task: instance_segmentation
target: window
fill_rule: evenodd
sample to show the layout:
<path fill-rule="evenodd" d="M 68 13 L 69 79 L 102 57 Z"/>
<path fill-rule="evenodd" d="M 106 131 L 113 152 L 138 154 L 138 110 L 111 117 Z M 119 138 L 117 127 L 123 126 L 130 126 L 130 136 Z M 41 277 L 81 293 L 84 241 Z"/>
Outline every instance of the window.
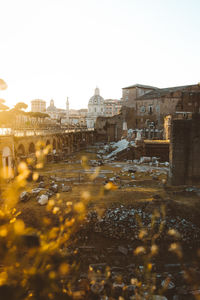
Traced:
<path fill-rule="evenodd" d="M 153 112 L 153 106 L 151 105 L 149 105 L 149 114 L 152 114 Z"/>
<path fill-rule="evenodd" d="M 143 114 L 146 110 L 145 106 L 141 106 L 140 110 Z"/>

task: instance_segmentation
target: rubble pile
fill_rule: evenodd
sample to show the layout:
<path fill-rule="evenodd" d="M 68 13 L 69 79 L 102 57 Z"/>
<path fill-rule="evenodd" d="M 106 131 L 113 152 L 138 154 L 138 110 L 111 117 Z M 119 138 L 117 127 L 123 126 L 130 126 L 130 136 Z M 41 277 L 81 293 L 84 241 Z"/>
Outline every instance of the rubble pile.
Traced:
<path fill-rule="evenodd" d="M 123 139 L 117 142 L 116 143 L 112 142 L 107 145 L 103 145 L 102 150 L 101 148 L 98 152 L 97 158 L 102 158 L 105 160 L 114 160 L 118 158 L 119 158 L 119 156 L 125 152 L 129 151 L 131 148 L 135 146 L 135 142 L 133 141 L 128 141 L 127 139 Z"/>
<path fill-rule="evenodd" d="M 88 221 L 89 225 L 94 232 L 103 234 L 105 236 L 110 238 L 119 239 L 137 240 L 139 233 L 144 228 L 149 234 L 152 229 L 152 219 L 155 218 L 154 233 L 157 232 L 162 222 L 164 223 L 164 227 L 158 239 L 170 240 L 170 236 L 168 234 L 169 230 L 172 229 L 176 231 L 181 236 L 181 241 L 187 244 L 194 242 L 200 242 L 200 228 L 194 224 L 190 221 L 185 220 L 178 216 L 173 216 L 167 215 L 164 219 L 159 215 L 155 215 L 149 210 L 147 205 L 145 209 L 130 207 L 128 208 L 121 205 L 119 207 L 107 209 L 103 216 L 100 219 L 95 211 L 91 211 L 88 215 Z"/>

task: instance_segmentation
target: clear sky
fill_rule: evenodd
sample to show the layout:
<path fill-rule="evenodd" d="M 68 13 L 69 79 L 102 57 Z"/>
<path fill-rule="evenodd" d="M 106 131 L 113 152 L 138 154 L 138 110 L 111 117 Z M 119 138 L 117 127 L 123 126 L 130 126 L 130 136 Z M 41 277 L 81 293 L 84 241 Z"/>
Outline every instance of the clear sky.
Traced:
<path fill-rule="evenodd" d="M 4 98 L 11 108 L 14 103 L 22 101 L 29 104 L 32 99 L 39 98 L 49 102 L 52 97 L 57 107 L 65 107 L 66 97 L 69 96 L 70 108 L 86 108 L 89 98 L 93 95 L 95 86 L 100 87 L 101 95 L 105 98 L 121 98 L 121 88 L 130 85 L 137 83 L 163 87 L 199 83 L 200 76 L 200 0 L 0 0 L 0 77 L 6 81 L 9 88 L 5 91 L 0 91 L 0 98 Z"/>

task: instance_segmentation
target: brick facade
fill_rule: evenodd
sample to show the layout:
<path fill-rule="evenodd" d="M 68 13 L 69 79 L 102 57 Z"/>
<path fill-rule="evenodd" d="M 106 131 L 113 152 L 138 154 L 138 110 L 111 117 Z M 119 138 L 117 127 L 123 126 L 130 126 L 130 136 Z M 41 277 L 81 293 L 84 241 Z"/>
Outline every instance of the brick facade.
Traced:
<path fill-rule="evenodd" d="M 200 85 L 192 85 L 190 86 L 176 87 L 164 89 L 157 90 L 146 94 L 140 97 L 135 100 L 136 104 L 136 122 L 137 128 L 143 128 L 148 126 L 148 123 L 153 122 L 156 128 L 163 129 L 164 119 L 167 115 L 174 115 L 178 112 L 186 113 L 191 112 L 200 112 Z"/>
<path fill-rule="evenodd" d="M 187 114 L 189 113 L 200 112 L 200 84 L 192 85 L 174 87 L 161 89 L 147 86 L 136 85 L 122 89 L 123 97 L 122 96 L 123 105 L 128 113 L 126 113 L 126 121 L 132 118 L 131 126 L 127 128 L 140 129 L 148 128 L 152 126 L 159 130 L 163 130 L 164 124 L 164 120 L 167 115 L 171 115 L 173 116 L 178 113 Z M 130 117 L 129 109 L 133 109 L 132 117 Z"/>

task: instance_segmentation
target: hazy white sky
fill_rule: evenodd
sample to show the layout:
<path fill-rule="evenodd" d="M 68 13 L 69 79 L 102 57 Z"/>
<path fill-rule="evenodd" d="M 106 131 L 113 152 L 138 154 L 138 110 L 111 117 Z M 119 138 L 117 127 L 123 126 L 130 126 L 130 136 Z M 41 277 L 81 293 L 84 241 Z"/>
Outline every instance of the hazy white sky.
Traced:
<path fill-rule="evenodd" d="M 29 104 L 32 99 L 40 98 L 49 102 L 52 97 L 57 107 L 65 107 L 66 96 L 69 96 L 70 108 L 85 108 L 97 85 L 100 89 L 103 98 L 121 98 L 121 88 L 130 85 L 137 83 L 163 87 L 196 83 L 200 81 L 200 1 L 196 0 L 0 0 L 0 77 L 8 83 L 8 89 L 0 92 L 0 98 L 4 98 L 10 107 L 15 103 L 21 101 Z"/>

